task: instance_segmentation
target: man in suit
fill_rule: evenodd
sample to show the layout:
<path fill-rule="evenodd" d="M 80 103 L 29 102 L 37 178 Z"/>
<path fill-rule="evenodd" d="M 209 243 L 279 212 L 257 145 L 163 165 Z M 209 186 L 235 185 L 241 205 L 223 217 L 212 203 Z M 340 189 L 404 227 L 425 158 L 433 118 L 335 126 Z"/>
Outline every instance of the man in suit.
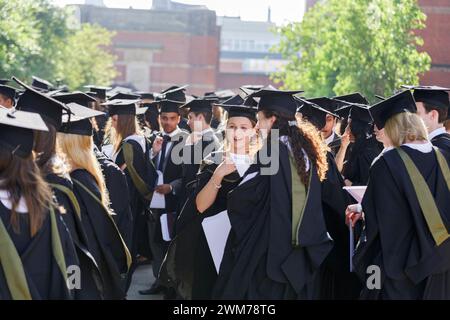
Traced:
<path fill-rule="evenodd" d="M 448 111 L 450 106 L 449 95 L 450 88 L 445 88 L 434 86 L 417 86 L 415 87 L 405 86 L 406 88 L 414 90 L 413 95 L 416 102 L 417 113 L 423 120 L 428 130 L 429 135 L 429 139 L 433 145 L 450 153 L 450 134 L 445 131 L 444 122 L 449 119 L 449 115 Z"/>
<path fill-rule="evenodd" d="M 182 157 L 182 147 L 189 134 L 185 131 L 181 130 L 178 126 L 180 119 L 179 108 L 181 104 L 173 100 L 159 100 L 160 112 L 160 121 L 162 129 L 154 139 L 151 152 L 152 160 L 160 176 L 156 185 L 150 207 L 151 214 L 148 221 L 149 237 L 150 247 L 152 251 L 153 260 L 152 263 L 153 273 L 156 279 L 155 283 L 147 290 L 140 291 L 141 294 L 158 294 L 164 290 L 159 283 L 158 277 L 160 268 L 170 242 L 171 229 L 179 206 L 180 195 L 183 194 L 182 187 L 182 167 L 179 162 Z M 163 201 L 157 204 L 156 197 L 160 199 L 163 195 Z"/>
<path fill-rule="evenodd" d="M 339 134 L 335 131 L 336 125 L 338 118 L 333 114 L 342 104 L 332 99 L 325 97 L 318 98 L 310 99 L 308 100 L 314 104 L 315 104 L 331 113 L 326 114 L 325 124 L 322 129 L 320 129 L 322 137 L 330 149 L 333 156 L 335 156 L 339 149 L 341 145 L 341 138 Z"/>

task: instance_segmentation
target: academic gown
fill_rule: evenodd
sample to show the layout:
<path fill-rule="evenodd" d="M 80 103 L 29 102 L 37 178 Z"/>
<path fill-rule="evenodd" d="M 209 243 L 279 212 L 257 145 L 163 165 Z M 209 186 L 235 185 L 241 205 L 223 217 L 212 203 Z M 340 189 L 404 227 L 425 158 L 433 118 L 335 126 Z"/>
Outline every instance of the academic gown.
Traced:
<path fill-rule="evenodd" d="M 344 163 L 342 174 L 344 178 L 350 180 L 353 186 L 362 186 L 367 185 L 368 180 L 369 176 L 369 169 L 374 159 L 381 153 L 382 149 L 376 139 L 373 137 L 366 140 L 358 152 L 353 146 L 348 157 L 348 161 Z M 358 154 L 352 154 L 356 152 Z"/>
<path fill-rule="evenodd" d="M 166 286 L 175 288 L 180 297 L 187 299 L 211 299 L 212 295 L 212 291 L 216 281 L 217 273 L 202 226 L 203 219 L 219 213 L 227 209 L 227 199 L 230 193 L 241 182 L 241 177 L 235 172 L 228 175 L 222 180 L 222 186 L 219 190 L 216 199 L 212 205 L 204 212 L 200 214 L 196 207 L 195 201 L 198 194 L 206 185 L 212 176 L 219 163 L 213 159 L 222 159 L 222 152 L 215 152 L 204 159 L 195 181 L 191 182 L 192 192 L 188 198 L 177 220 L 177 234 L 169 246 L 168 252 L 161 268 L 160 279 Z"/>
<path fill-rule="evenodd" d="M 53 192 L 56 198 L 58 204 L 65 212 L 61 216 L 70 234 L 74 244 L 79 263 L 81 274 L 81 289 L 74 289 L 74 297 L 78 300 L 87 300 L 102 299 L 102 281 L 97 263 L 89 250 L 88 239 L 81 221 L 81 217 L 77 215 L 74 205 L 67 194 L 58 189 L 55 185 L 61 186 L 73 192 L 73 185 L 70 180 L 52 173 L 46 176 L 46 181 L 51 184 Z"/>
<path fill-rule="evenodd" d="M 124 169 L 129 192 L 129 203 L 132 215 L 133 224 L 132 229 L 132 237 L 130 249 L 133 258 L 134 260 L 138 254 L 146 257 L 151 257 L 151 251 L 148 242 L 148 236 L 147 219 L 149 200 L 146 200 L 139 191 L 134 182 L 131 175 L 130 169 L 128 167 Z M 150 145 L 146 142 L 146 152 L 144 153 L 142 148 L 137 141 L 130 139 L 123 142 L 123 145 L 127 144 L 132 147 L 133 157 L 133 166 L 137 174 L 145 183 L 148 190 L 153 191 L 156 179 L 156 170 L 151 165 L 149 153 L 150 151 Z M 115 162 L 121 168 L 125 163 L 123 149 L 121 149 L 116 157 Z"/>
<path fill-rule="evenodd" d="M 348 228 L 345 223 L 345 211 L 348 205 L 352 202 L 347 192 L 343 190 L 344 182 L 342 176 L 338 170 L 333 156 L 331 152 L 327 152 L 328 169 L 326 174 L 326 178 L 322 183 L 322 205 L 327 229 L 334 243 L 333 249 L 325 260 L 322 270 L 322 279 L 320 300 L 345 300 L 358 298 L 361 290 L 361 283 L 355 274 L 349 272 L 349 233 Z"/>
<path fill-rule="evenodd" d="M 292 194 L 292 181 L 288 147 L 280 142 L 279 149 L 279 169 L 271 176 L 259 175 L 234 189 L 229 196 L 227 204 L 232 228 L 212 298 L 223 299 L 248 299 L 252 300 L 267 299 L 273 300 L 284 299 L 315 299 L 319 296 L 320 276 L 320 267 L 332 248 L 332 242 L 327 233 L 321 205 L 321 189 L 316 170 L 312 165 L 308 194 L 306 198 L 304 212 L 295 235 L 300 245 L 292 244 L 292 201 L 296 200 Z"/>
<path fill-rule="evenodd" d="M 370 180 L 362 204 L 365 217 L 365 229 L 358 246 L 353 260 L 356 272 L 363 282 L 366 283 L 368 265 L 376 265 L 380 267 L 381 275 L 381 290 L 363 288 L 361 299 L 450 299 L 450 243 L 448 239 L 439 246 L 436 245 L 420 208 L 417 197 L 405 166 L 396 150 L 390 150 L 382 155 L 373 165 L 370 172 Z M 450 231 L 450 193 L 441 171 L 438 166 L 434 152 L 423 153 L 402 145 L 401 148 L 408 154 L 419 171 L 424 178 L 434 198 L 441 217 L 446 229 Z M 448 164 L 450 160 L 449 154 L 444 154 Z"/>
<path fill-rule="evenodd" d="M 106 186 L 108 190 L 111 203 L 111 207 L 115 214 L 114 219 L 120 232 L 128 247 L 131 248 L 132 242 L 133 218 L 130 206 L 130 198 L 127 180 L 125 175 L 116 164 L 98 149 L 95 146 L 94 150 L 96 157 L 101 167 L 105 181 Z"/>
<path fill-rule="evenodd" d="M 100 192 L 95 180 L 85 169 L 78 169 L 71 172 L 71 177 L 74 182 L 74 192 L 80 205 L 81 211 L 81 220 L 89 242 L 89 250 L 94 257 L 98 265 L 103 282 L 103 294 L 105 299 L 122 299 L 126 296 L 125 287 L 126 274 L 128 270 L 127 265 L 127 258 L 124 246 L 117 228 L 112 217 L 108 217 L 106 209 L 92 197 L 90 193 L 94 194 L 99 200 L 101 197 Z M 90 192 L 89 194 L 85 189 L 86 187 Z M 80 182 L 84 187 L 79 184 Z"/>
<path fill-rule="evenodd" d="M 217 138 L 214 131 L 210 130 L 205 133 L 200 140 L 194 144 L 188 145 L 183 146 L 183 158 L 184 160 L 182 166 L 182 185 L 180 197 L 180 212 L 187 199 L 189 195 L 192 191 L 192 187 L 188 187 L 190 183 L 195 180 L 201 164 L 202 160 L 206 158 L 211 152 L 215 152 L 219 150 L 220 146 L 219 140 Z"/>
<path fill-rule="evenodd" d="M 450 153 L 450 134 L 448 133 L 444 133 L 437 136 L 435 136 L 432 140 L 431 138 L 431 143 L 435 146 L 449 153 Z"/>
<path fill-rule="evenodd" d="M 15 233 L 10 223 L 11 215 L 11 211 L 0 202 L 0 217 L 21 259 L 29 291 L 33 300 L 61 300 L 73 298 L 73 292 L 69 290 L 65 279 L 57 263 L 52 250 L 52 233 L 50 216 L 48 213 L 41 228 L 34 237 L 31 237 L 28 217 L 28 213 L 19 213 L 20 234 Z M 76 266 L 79 264 L 70 234 L 64 224 L 58 211 L 59 210 L 55 210 L 56 222 L 66 266 Z M 8 300 L 12 299 L 11 293 L 8 286 L 7 278 L 12 276 L 5 273 L 0 263 L 0 300 Z"/>

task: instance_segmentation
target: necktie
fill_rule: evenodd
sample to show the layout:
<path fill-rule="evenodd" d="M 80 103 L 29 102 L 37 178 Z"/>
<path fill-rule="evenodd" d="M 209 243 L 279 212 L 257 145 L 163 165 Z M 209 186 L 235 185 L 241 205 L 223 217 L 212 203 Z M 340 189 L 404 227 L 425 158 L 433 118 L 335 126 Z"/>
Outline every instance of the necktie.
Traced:
<path fill-rule="evenodd" d="M 158 168 L 157 169 L 162 172 L 163 171 L 163 167 L 165 159 L 166 151 L 167 147 L 167 143 L 171 140 L 170 136 L 166 135 L 164 135 L 163 138 L 163 142 L 162 147 L 160 152 L 161 152 L 160 160 L 158 164 Z"/>

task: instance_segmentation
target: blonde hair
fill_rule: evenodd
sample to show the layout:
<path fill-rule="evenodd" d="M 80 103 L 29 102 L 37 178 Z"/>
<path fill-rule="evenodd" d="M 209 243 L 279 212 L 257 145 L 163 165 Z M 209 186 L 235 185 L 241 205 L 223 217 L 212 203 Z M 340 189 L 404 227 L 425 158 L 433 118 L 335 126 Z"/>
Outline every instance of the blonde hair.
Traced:
<path fill-rule="evenodd" d="M 113 128 L 111 122 L 112 124 L 112 119 L 110 118 L 107 123 L 105 131 L 107 134 L 110 143 L 113 144 L 113 149 L 115 153 L 118 151 L 123 140 L 129 136 L 136 134 L 142 134 L 140 128 L 138 121 L 135 115 L 125 114 L 127 115 L 117 115 L 118 117 L 117 124 L 117 128 Z"/>
<path fill-rule="evenodd" d="M 398 147 L 408 141 L 424 141 L 428 139 L 427 129 L 422 119 L 416 114 L 408 112 L 403 112 L 398 114 L 397 114 L 387 120 L 385 126 L 385 133 L 391 141 L 394 147 Z"/>
<path fill-rule="evenodd" d="M 101 194 L 101 200 L 104 206 L 108 209 L 110 204 L 109 197 L 104 178 L 98 160 L 97 160 L 93 151 L 93 141 L 92 137 L 79 135 L 58 133 L 58 143 L 62 152 L 65 153 L 72 166 L 72 169 L 79 168 L 84 169 L 90 173 L 95 179 Z"/>

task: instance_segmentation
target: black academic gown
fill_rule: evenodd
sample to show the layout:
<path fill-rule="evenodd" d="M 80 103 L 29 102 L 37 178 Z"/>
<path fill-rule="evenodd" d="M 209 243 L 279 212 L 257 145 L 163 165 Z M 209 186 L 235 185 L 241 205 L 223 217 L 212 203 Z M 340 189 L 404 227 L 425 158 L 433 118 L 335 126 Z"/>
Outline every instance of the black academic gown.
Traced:
<path fill-rule="evenodd" d="M 129 192 L 129 203 L 132 215 L 133 224 L 132 229 L 132 237 L 130 249 L 133 258 L 134 260 L 138 254 L 146 257 L 151 257 L 151 251 L 148 242 L 147 216 L 148 212 L 147 209 L 150 202 L 141 195 L 133 180 L 129 168 L 125 168 L 124 172 L 125 174 Z M 150 161 L 150 144 L 146 142 L 146 150 L 145 154 L 139 143 L 131 139 L 123 142 L 123 143 L 132 146 L 133 156 L 133 167 L 142 180 L 146 183 L 147 187 L 151 192 L 154 189 L 156 177 L 156 172 L 153 167 L 149 169 Z M 121 148 L 116 158 L 115 163 L 121 168 L 125 163 L 125 159 Z"/>
<path fill-rule="evenodd" d="M 366 142 L 357 150 L 354 145 L 349 152 L 348 159 L 344 164 L 342 174 L 344 178 L 350 180 L 353 186 L 360 186 L 367 185 L 368 180 L 369 176 L 369 169 L 372 163 L 377 156 L 381 153 L 382 149 L 379 143 L 374 136 L 364 141 Z"/>
<path fill-rule="evenodd" d="M 52 173 L 46 176 L 46 181 L 51 184 L 53 192 L 56 198 L 58 205 L 64 209 L 65 213 L 61 215 L 63 220 L 69 231 L 74 244 L 79 262 L 79 265 L 81 273 L 81 289 L 74 289 L 74 297 L 78 300 L 88 300 L 101 299 L 103 285 L 97 263 L 89 250 L 89 245 L 87 236 L 85 232 L 81 221 L 81 217 L 77 215 L 74 205 L 66 193 L 63 192 L 53 185 L 62 186 L 73 192 L 73 183 L 68 179 Z"/>
<path fill-rule="evenodd" d="M 200 214 L 197 210 L 195 202 L 196 197 L 209 181 L 218 165 L 222 160 L 222 152 L 215 152 L 206 157 L 195 180 L 191 184 L 192 191 L 189 196 L 177 220 L 177 232 L 176 236 L 170 245 L 164 262 L 161 268 L 160 277 L 164 284 L 175 288 L 180 297 L 187 299 L 211 299 L 213 290 L 217 277 L 217 273 L 202 226 L 202 222 L 204 218 L 213 216 L 227 209 L 227 200 L 230 194 L 238 185 L 243 179 L 235 172 L 224 177 L 221 187 L 213 204 L 204 212 Z"/>
<path fill-rule="evenodd" d="M 450 134 L 448 133 L 443 133 L 431 139 L 431 143 L 435 146 L 449 153 L 450 153 Z"/>
<path fill-rule="evenodd" d="M 126 296 L 125 287 L 126 272 L 128 271 L 126 253 L 117 228 L 112 218 L 107 216 L 106 209 L 101 205 L 82 187 L 77 182 L 81 183 L 85 187 L 100 200 L 100 192 L 94 178 L 85 170 L 81 169 L 77 169 L 71 173 L 71 177 L 74 182 L 74 192 L 80 205 L 81 211 L 81 220 L 89 242 L 89 250 L 94 257 L 98 265 L 103 282 L 103 294 L 105 299 L 122 299 Z"/>
<path fill-rule="evenodd" d="M 354 299 L 358 298 L 361 290 L 361 284 L 355 273 L 350 273 L 349 258 L 349 232 L 345 222 L 345 211 L 351 200 L 347 192 L 343 190 L 344 182 L 342 177 L 337 168 L 333 155 L 329 152 L 327 154 L 328 170 L 326 174 L 326 178 L 322 183 L 322 205 L 327 229 L 334 243 L 333 249 L 325 260 L 322 270 L 322 279 L 320 299 L 331 300 Z"/>
<path fill-rule="evenodd" d="M 0 202 L 0 217 L 21 259 L 28 287 L 33 300 L 56 300 L 73 299 L 73 292 L 69 290 L 66 282 L 59 268 L 52 250 L 52 235 L 50 215 L 48 213 L 41 228 L 35 236 L 31 238 L 28 218 L 28 214 L 19 213 L 19 217 L 20 233 L 18 234 L 13 230 L 10 223 L 11 215 L 11 211 Z M 56 220 L 57 226 L 66 266 L 78 266 L 79 264 L 73 243 L 69 233 L 62 220 L 59 212 L 55 209 Z M 0 300 L 8 300 L 12 299 L 8 286 L 7 279 L 10 275 L 5 274 L 4 270 L 0 266 Z"/>
<path fill-rule="evenodd" d="M 418 202 L 417 197 L 406 169 L 396 150 L 390 150 L 382 155 L 373 165 L 370 171 L 370 180 L 362 204 L 365 215 L 365 228 L 353 260 L 357 274 L 365 284 L 368 276 L 367 269 L 370 265 L 380 266 L 381 274 L 381 290 L 363 288 L 361 299 L 450 299 L 450 243 L 449 239 L 437 247 L 428 228 Z M 450 226 L 450 193 L 438 165 L 434 153 L 424 153 L 405 147 L 401 147 L 411 158 L 426 182 L 434 198 L 444 224 L 448 231 Z M 450 156 L 446 154 L 447 163 L 450 163 Z"/>
<path fill-rule="evenodd" d="M 213 131 L 209 130 L 203 135 L 201 140 L 198 141 L 194 144 L 184 146 L 183 151 L 182 178 L 182 184 L 180 198 L 180 206 L 179 210 L 180 212 L 187 199 L 189 195 L 189 193 L 193 191 L 188 185 L 195 180 L 200 167 L 201 162 L 211 153 L 219 150 L 220 144 L 218 139 Z"/>
<path fill-rule="evenodd" d="M 130 198 L 127 180 L 125 175 L 116 164 L 97 148 L 95 146 L 94 150 L 96 157 L 101 167 L 102 171 L 109 194 L 111 203 L 111 207 L 115 214 L 114 219 L 120 232 L 128 247 L 131 248 L 132 244 L 133 218 L 130 206 Z"/>
<path fill-rule="evenodd" d="M 232 228 L 227 247 L 213 294 L 214 299 L 248 299 L 252 300 L 265 299 L 318 299 L 320 282 L 320 267 L 332 248 L 332 242 L 327 233 L 322 211 L 320 183 L 314 165 L 311 169 L 311 181 L 302 220 L 295 234 L 301 246 L 293 246 L 292 241 L 292 201 L 296 201 L 292 196 L 291 166 L 286 145 L 279 143 L 279 169 L 271 176 L 259 175 L 234 189 L 227 202 Z"/>

